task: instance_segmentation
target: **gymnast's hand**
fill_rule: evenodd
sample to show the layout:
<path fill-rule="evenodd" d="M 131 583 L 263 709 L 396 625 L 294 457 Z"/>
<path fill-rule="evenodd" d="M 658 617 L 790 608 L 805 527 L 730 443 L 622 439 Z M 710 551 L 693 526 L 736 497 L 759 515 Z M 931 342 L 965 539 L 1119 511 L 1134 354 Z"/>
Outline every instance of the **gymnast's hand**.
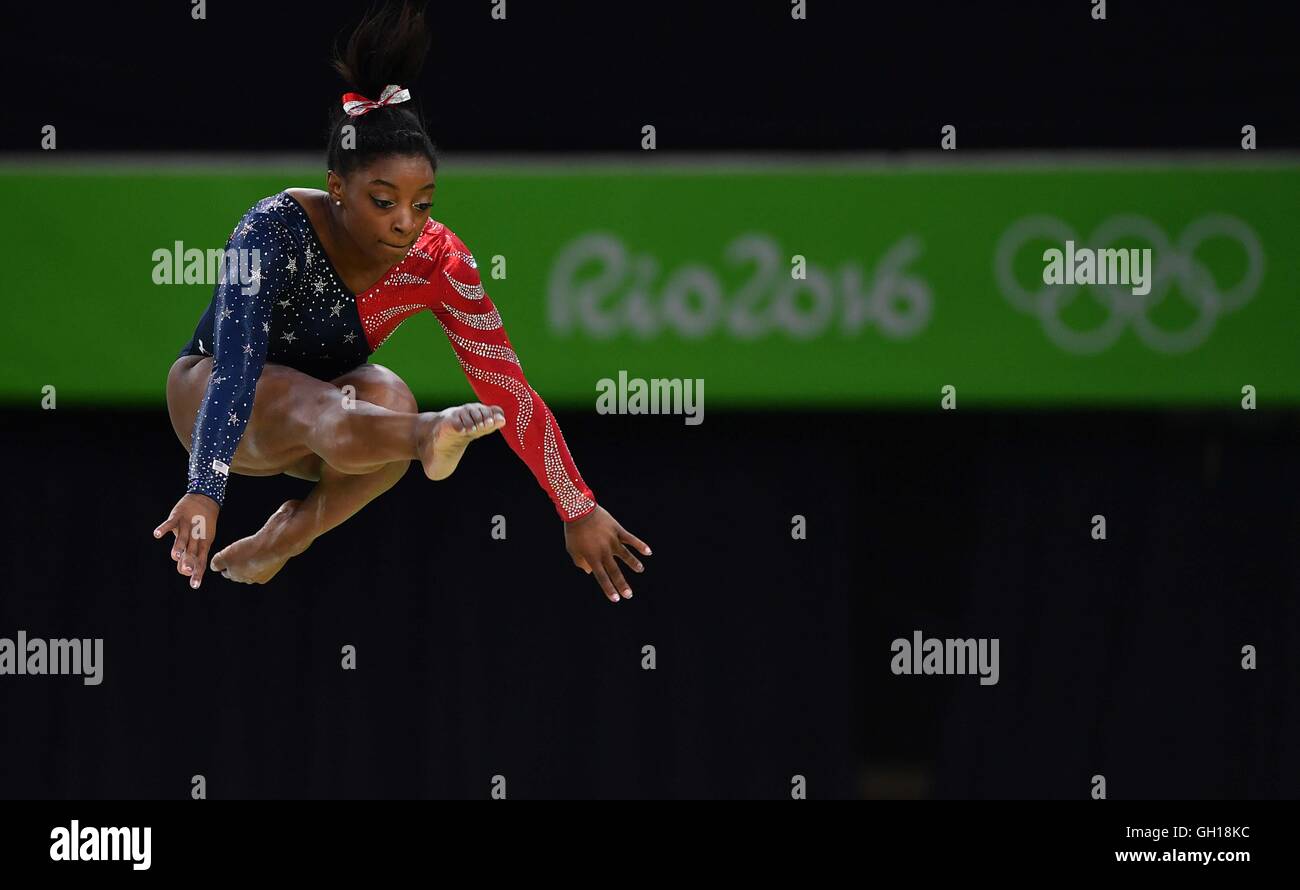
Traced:
<path fill-rule="evenodd" d="M 620 559 L 639 574 L 645 567 L 624 544 L 630 544 L 646 556 L 651 555 L 651 548 L 626 530 L 602 507 L 597 505 L 593 511 L 580 519 L 564 523 L 566 549 L 577 566 L 595 577 L 608 599 L 613 602 L 632 597 L 632 590 L 624 579 L 615 559 Z"/>
<path fill-rule="evenodd" d="M 215 535 L 217 517 L 220 509 L 219 505 L 208 496 L 197 493 L 187 493 L 177 503 L 166 520 L 153 531 L 154 538 L 159 538 L 168 530 L 174 534 L 171 556 L 179 574 L 190 576 L 191 588 L 199 588 L 207 562 L 207 556 Z"/>

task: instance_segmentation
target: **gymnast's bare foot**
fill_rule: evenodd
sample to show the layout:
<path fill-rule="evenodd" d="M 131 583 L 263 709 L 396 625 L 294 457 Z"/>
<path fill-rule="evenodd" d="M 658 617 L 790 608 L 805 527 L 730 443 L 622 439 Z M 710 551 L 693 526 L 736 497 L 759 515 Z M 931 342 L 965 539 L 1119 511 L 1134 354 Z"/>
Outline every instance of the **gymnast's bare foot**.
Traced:
<path fill-rule="evenodd" d="M 211 568 L 229 580 L 253 584 L 264 584 L 273 578 L 289 559 L 305 550 L 311 541 L 302 544 L 291 530 L 291 519 L 301 500 L 291 499 L 283 504 L 257 533 L 234 542 L 212 557 Z"/>
<path fill-rule="evenodd" d="M 451 475 L 469 443 L 475 439 L 500 429 L 505 423 L 504 410 L 498 406 L 486 406 L 480 403 L 469 403 L 464 405 L 422 415 L 423 424 L 417 438 L 417 451 L 427 477 L 435 481 L 444 479 Z"/>

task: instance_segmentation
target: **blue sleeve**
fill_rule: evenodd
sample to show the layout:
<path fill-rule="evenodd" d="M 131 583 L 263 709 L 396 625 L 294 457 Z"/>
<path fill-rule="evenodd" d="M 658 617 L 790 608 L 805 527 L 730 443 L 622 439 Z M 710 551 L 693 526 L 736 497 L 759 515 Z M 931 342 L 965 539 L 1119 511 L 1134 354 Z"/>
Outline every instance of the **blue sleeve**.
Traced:
<path fill-rule="evenodd" d="M 271 331 L 274 301 L 286 291 L 303 262 L 301 247 L 291 230 L 275 216 L 260 211 L 248 214 L 226 244 L 225 274 L 217 285 L 213 301 L 213 366 L 204 398 L 196 416 L 191 443 L 188 492 L 205 494 L 222 504 L 234 454 L 252 413 L 256 386 L 265 365 Z M 238 275 L 228 274 L 237 265 Z"/>

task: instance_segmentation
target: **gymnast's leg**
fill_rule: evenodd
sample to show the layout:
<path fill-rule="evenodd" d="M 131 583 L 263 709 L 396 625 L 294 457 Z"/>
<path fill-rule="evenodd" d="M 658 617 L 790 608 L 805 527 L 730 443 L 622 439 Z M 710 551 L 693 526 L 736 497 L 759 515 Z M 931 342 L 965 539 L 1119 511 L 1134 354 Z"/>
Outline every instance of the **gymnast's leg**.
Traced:
<path fill-rule="evenodd" d="M 232 580 L 263 584 L 292 557 L 305 550 L 316 537 L 341 523 L 399 480 L 412 459 L 420 460 L 427 477 L 440 480 L 451 474 L 469 442 L 504 425 L 504 411 L 475 402 L 438 412 L 418 412 L 411 391 L 397 375 L 382 366 L 365 364 L 327 383 L 287 367 L 269 362 L 259 381 L 252 416 L 232 462 L 232 473 L 267 475 L 283 472 L 318 483 L 306 499 L 287 501 L 256 534 L 235 542 L 212 558 L 212 568 Z M 169 378 L 168 401 L 177 435 L 188 449 L 195 407 L 202 399 L 212 360 L 187 357 L 177 362 Z"/>
<path fill-rule="evenodd" d="M 264 583 L 276 574 L 289 559 L 304 552 L 319 536 L 339 525 L 395 484 L 409 470 L 410 458 L 391 461 L 365 473 L 346 473 L 336 469 L 314 453 L 285 470 L 287 474 L 317 482 L 306 498 L 287 500 L 257 533 L 233 543 L 214 555 L 211 567 L 228 579 L 249 583 Z M 364 364 L 330 382 L 339 390 L 340 401 L 346 393 L 358 401 L 400 413 L 418 413 L 417 403 L 408 386 L 395 373 L 380 365 Z"/>

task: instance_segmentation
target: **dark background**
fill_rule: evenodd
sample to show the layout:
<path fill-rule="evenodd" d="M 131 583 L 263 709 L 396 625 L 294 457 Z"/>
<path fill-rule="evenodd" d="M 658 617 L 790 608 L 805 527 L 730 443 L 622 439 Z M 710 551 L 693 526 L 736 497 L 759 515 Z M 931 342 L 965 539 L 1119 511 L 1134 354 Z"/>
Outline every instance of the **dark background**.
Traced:
<path fill-rule="evenodd" d="M 433 139 L 448 152 L 598 152 L 638 150 L 642 125 L 656 125 L 660 151 L 868 151 L 938 148 L 940 125 L 954 124 L 961 149 L 1109 148 L 1238 149 L 1242 124 L 1256 125 L 1262 150 L 1300 145 L 1295 92 L 1300 11 L 1292 3 L 1147 0 L 1110 0 L 1105 21 L 1091 20 L 1089 0 L 1042 2 L 861 2 L 809 0 L 807 20 L 792 21 L 787 0 L 714 0 L 704 3 L 509 0 L 505 22 L 490 19 L 490 0 L 431 3 L 434 43 L 416 95 L 430 121 Z M 59 123 L 60 150 L 323 151 L 328 112 L 343 89 L 328 65 L 329 48 L 368 5 L 360 2 L 208 2 L 206 21 L 192 21 L 187 1 L 121 4 L 17 4 L 1 65 L 12 68 L 2 151 L 37 151 L 41 124 Z"/>
<path fill-rule="evenodd" d="M 171 342 L 159 348 L 158 404 L 42 413 L 9 405 L 0 415 L 6 468 L 0 635 L 106 637 L 105 684 L 84 688 L 78 678 L 0 679 L 0 797 L 188 797 L 192 774 L 205 774 L 210 797 L 484 797 L 500 772 L 514 797 L 787 797 L 792 774 L 806 775 L 811 797 L 893 796 L 1083 798 L 1100 772 L 1113 799 L 1300 796 L 1297 451 L 1300 419 L 1294 411 L 710 412 L 707 424 L 557 412 L 577 462 L 604 505 L 655 548 L 632 601 L 611 606 L 566 557 L 555 512 L 502 441 L 476 445 L 453 478 L 434 485 L 413 468 L 398 486 L 294 561 L 266 588 L 211 577 L 194 593 L 150 533 L 184 489 L 185 458 L 161 402 Z M 448 152 L 542 155 L 636 150 L 642 123 L 656 124 L 661 151 L 934 151 L 942 123 L 957 124 L 962 149 L 1235 150 L 1243 122 L 1257 125 L 1262 149 L 1297 146 L 1294 7 L 1268 3 L 1108 3 L 1108 21 L 1091 21 L 1088 2 L 855 4 L 810 0 L 808 22 L 791 22 L 787 3 L 549 4 L 512 1 L 506 23 L 490 21 L 486 3 L 435 3 L 436 53 L 418 88 L 436 140 Z M 207 22 L 191 22 L 187 4 L 20 6 L 8 46 L 3 151 L 35 152 L 41 123 L 58 122 L 61 150 L 157 152 L 317 151 L 337 88 L 324 52 L 360 4 L 209 3 Z M 888 643 L 919 628 L 928 636 L 1000 637 L 1002 679 L 893 677 Z M 250 532 L 306 482 L 235 477 L 217 546 Z M 487 536 L 494 513 L 510 516 L 507 542 Z M 339 670 L 341 645 L 357 645 L 359 670 Z M 1092 514 L 1107 515 L 1109 541 L 1090 539 Z M 790 516 L 808 517 L 808 541 L 790 540 Z M 1259 670 L 1240 670 L 1244 644 L 1259 647 Z M 658 671 L 639 669 L 644 644 L 657 646 Z"/>
<path fill-rule="evenodd" d="M 912 795 L 1085 798 L 1092 774 L 1106 774 L 1110 798 L 1295 797 L 1297 751 L 1297 468 L 1300 422 L 1283 413 L 717 413 L 684 436 L 680 418 L 559 414 L 577 460 L 602 501 L 655 549 L 630 601 L 611 606 L 565 556 L 555 512 L 502 441 L 479 442 L 448 481 L 430 484 L 415 467 L 395 488 L 290 563 L 267 587 L 236 585 L 211 574 L 194 593 L 150 533 L 184 486 L 184 454 L 161 412 L 9 412 L 10 501 L 0 554 L 13 584 L 0 603 L 0 627 L 106 638 L 104 684 L 85 688 L 77 677 L 8 678 L 0 787 L 8 797 L 185 797 L 192 773 L 207 775 L 211 797 L 486 796 L 491 775 L 505 774 L 513 797 L 784 797 L 792 774 L 806 775 L 812 797 Z M 982 688 L 975 677 L 894 677 L 889 642 L 918 628 L 933 636 L 1001 637 L 1001 682 Z M 308 490 L 300 479 L 233 477 L 217 540 L 253 531 L 283 500 Z M 86 485 L 88 439 L 110 481 Z M 507 541 L 489 539 L 492 514 L 509 515 Z M 1091 540 L 1090 516 L 1108 515 L 1108 541 Z M 339 669 L 341 645 L 357 646 L 358 670 Z M 790 540 L 790 516 L 807 516 L 808 540 Z M 1257 646 L 1259 669 L 1240 670 L 1240 647 Z M 642 645 L 656 646 L 658 670 L 640 670 Z"/>

